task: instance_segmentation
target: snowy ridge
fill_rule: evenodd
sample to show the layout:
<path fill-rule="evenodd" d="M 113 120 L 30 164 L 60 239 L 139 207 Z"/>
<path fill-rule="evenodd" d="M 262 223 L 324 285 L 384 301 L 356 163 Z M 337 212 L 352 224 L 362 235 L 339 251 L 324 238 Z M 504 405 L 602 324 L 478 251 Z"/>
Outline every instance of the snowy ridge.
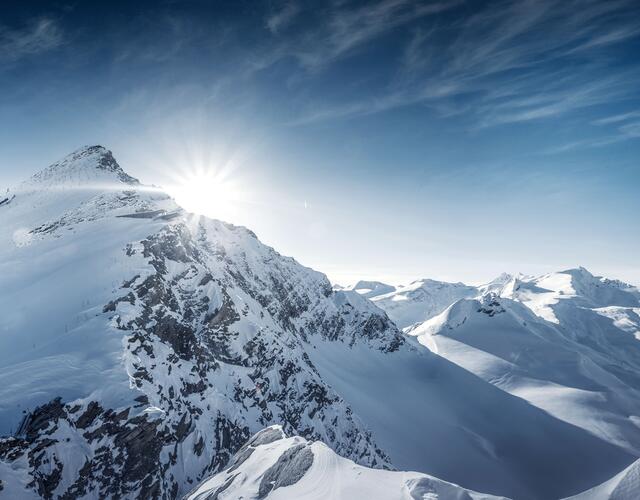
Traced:
<path fill-rule="evenodd" d="M 342 500 L 411 500 L 419 498 L 427 498 L 433 500 L 487 500 L 500 498 L 494 496 L 477 493 L 420 473 L 375 470 L 360 466 L 349 460 L 338 456 L 322 442 L 311 442 L 299 437 L 287 438 L 279 425 L 259 432 L 248 441 L 231 460 L 228 467 L 223 471 L 205 480 L 187 496 L 184 500 L 202 500 L 206 498 L 229 499 L 292 499 L 321 500 L 325 499 Z"/>
<path fill-rule="evenodd" d="M 350 289 L 358 293 L 362 296 L 370 299 L 377 296 L 389 293 L 395 291 L 396 287 L 377 281 L 365 281 L 361 280 L 355 285 Z"/>

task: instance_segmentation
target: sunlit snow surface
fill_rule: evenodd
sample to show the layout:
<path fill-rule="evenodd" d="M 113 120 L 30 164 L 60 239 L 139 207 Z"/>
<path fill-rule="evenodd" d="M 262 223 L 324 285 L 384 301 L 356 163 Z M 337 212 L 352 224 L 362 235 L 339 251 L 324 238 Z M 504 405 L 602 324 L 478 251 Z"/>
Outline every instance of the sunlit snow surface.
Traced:
<path fill-rule="evenodd" d="M 228 499 L 250 499 L 265 498 L 264 492 L 268 491 L 269 500 L 323 500 L 327 499 L 338 500 L 496 500 L 500 497 L 477 493 L 417 472 L 388 471 L 366 468 L 339 456 L 321 442 L 311 442 L 299 437 L 286 437 L 277 426 L 260 432 L 249 441 L 246 451 L 237 454 L 231 461 L 228 469 L 206 480 L 187 496 L 184 500 L 203 500 L 207 498 Z M 298 453 L 288 460 L 289 466 L 277 468 L 283 462 L 282 457 L 294 450 Z M 261 438 L 275 432 L 281 433 L 279 437 Z M 262 441 L 269 441 L 264 444 L 254 444 Z"/>
<path fill-rule="evenodd" d="M 87 154 L 65 164 L 56 164 L 17 187 L 10 203 L 0 207 L 0 275 L 2 279 L 2 318 L 0 322 L 0 435 L 15 431 L 24 411 L 50 400 L 53 393 L 67 400 L 90 396 L 118 406 L 132 397 L 126 371 L 122 369 L 123 339 L 121 332 L 105 324 L 102 309 L 113 297 L 122 282 L 139 272 L 145 274 L 146 262 L 141 258 L 122 259 L 123 250 L 129 242 L 142 239 L 163 226 L 163 221 L 119 216 L 150 210 L 173 211 L 179 209 L 165 194 L 141 190 L 136 181 L 126 176 L 123 184 L 112 171 L 93 168 L 97 154 Z"/>
<path fill-rule="evenodd" d="M 261 431 L 252 437 L 230 461 L 227 469 L 203 481 L 186 496 L 184 500 L 227 499 L 253 499 L 268 498 L 272 500 L 325 500 L 487 500 L 503 498 L 475 492 L 421 473 L 402 471 L 388 471 L 365 468 L 339 456 L 321 442 L 311 442 L 299 437 L 287 437 L 280 426 L 274 426 Z M 603 483 L 564 500 L 637 500 L 640 489 L 640 459 Z"/>
<path fill-rule="evenodd" d="M 535 277 L 503 277 L 485 286 L 465 289 L 461 296 L 445 307 L 434 307 L 433 290 L 462 290 L 459 284 L 428 282 L 427 290 L 413 300 L 407 299 L 407 294 L 399 291 L 373 298 L 374 302 L 400 321 L 406 332 L 432 351 L 450 360 L 498 387 L 525 400 L 557 417 L 624 449 L 636 456 L 640 455 L 640 343 L 638 339 L 640 328 L 638 290 L 630 285 L 597 277 L 582 268 Z M 429 316 L 423 322 L 420 314 Z"/>

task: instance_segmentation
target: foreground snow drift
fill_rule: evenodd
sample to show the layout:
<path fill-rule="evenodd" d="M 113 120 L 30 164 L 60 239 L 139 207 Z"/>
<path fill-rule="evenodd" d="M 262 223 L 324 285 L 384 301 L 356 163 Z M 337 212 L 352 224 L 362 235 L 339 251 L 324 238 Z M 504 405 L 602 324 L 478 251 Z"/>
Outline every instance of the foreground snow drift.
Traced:
<path fill-rule="evenodd" d="M 412 472 L 400 472 L 371 469 L 357 465 L 352 461 L 338 456 L 322 442 L 311 442 L 299 437 L 286 438 L 280 426 L 274 426 L 258 433 L 241 448 L 224 471 L 204 481 L 194 490 L 186 496 L 184 500 L 202 500 L 206 498 L 227 499 L 250 499 L 361 500 L 412 500 L 419 499 L 442 500 L 486 500 L 499 498 L 474 492 L 420 473 Z"/>

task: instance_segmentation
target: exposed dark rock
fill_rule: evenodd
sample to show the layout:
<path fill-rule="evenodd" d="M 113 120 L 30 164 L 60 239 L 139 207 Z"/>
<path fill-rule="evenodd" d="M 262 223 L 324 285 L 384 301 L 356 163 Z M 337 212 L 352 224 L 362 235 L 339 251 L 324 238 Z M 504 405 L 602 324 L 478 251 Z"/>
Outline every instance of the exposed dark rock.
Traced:
<path fill-rule="evenodd" d="M 63 464 L 54 456 L 55 466 L 50 474 L 44 474 L 36 476 L 34 480 L 37 486 L 37 491 L 42 498 L 49 499 L 53 499 L 53 493 L 57 487 L 62 476 Z"/>
<path fill-rule="evenodd" d="M 102 411 L 102 409 L 98 403 L 92 400 L 89 404 L 85 412 L 80 416 L 76 422 L 76 427 L 81 429 L 85 429 L 91 425 L 95 419 Z"/>
<path fill-rule="evenodd" d="M 194 445 L 194 452 L 197 456 L 201 456 L 204 448 L 204 441 L 201 435 L 198 440 Z"/>
<path fill-rule="evenodd" d="M 292 485 L 298 482 L 304 475 L 312 465 L 314 457 L 313 453 L 309 447 L 305 444 L 301 444 L 288 449 L 280 456 L 275 464 L 266 471 L 262 478 L 258 492 L 258 498 L 263 498 L 275 489 Z"/>
<path fill-rule="evenodd" d="M 118 215 L 117 218 L 128 218 L 147 219 L 151 219 L 161 215 L 165 214 L 165 210 L 157 210 L 153 211 L 145 211 L 132 213 L 128 214 Z"/>
<path fill-rule="evenodd" d="M 54 423 L 60 418 L 65 416 L 65 409 L 59 396 L 48 403 L 37 408 L 31 413 L 26 416 L 20 426 L 17 434 L 26 436 L 27 440 L 32 441 L 38 437 L 41 431 L 47 429 L 52 422 Z"/>

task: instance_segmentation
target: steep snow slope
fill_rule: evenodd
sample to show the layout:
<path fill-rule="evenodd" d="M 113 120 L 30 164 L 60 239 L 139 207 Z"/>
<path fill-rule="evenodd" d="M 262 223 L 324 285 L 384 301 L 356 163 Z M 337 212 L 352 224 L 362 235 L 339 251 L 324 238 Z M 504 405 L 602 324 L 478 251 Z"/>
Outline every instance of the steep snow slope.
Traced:
<path fill-rule="evenodd" d="M 390 466 L 430 473 L 473 489 L 520 498 L 556 498 L 582 491 L 612 476 L 635 458 L 627 452 L 498 389 L 403 336 L 383 312 L 355 291 L 333 291 L 326 277 L 261 244 L 250 230 L 184 213 L 166 194 L 144 187 L 121 170 L 109 152 L 98 146 L 77 151 L 17 188 L 0 207 L 0 305 L 0 433 L 0 476 L 4 489 L 20 496 L 159 497 L 176 498 L 207 475 L 220 470 L 253 432 L 278 422 L 289 433 L 324 442 L 339 454 L 367 467 Z"/>
<path fill-rule="evenodd" d="M 254 499 L 359 500 L 411 500 L 421 498 L 435 500 L 486 500 L 499 498 L 474 492 L 420 473 L 387 471 L 371 469 L 357 465 L 352 461 L 338 456 L 322 442 L 311 442 L 299 437 L 287 438 L 278 425 L 261 431 L 251 438 L 232 459 L 225 470 L 206 480 L 190 493 L 184 500 L 202 500 L 206 498 L 229 499 Z"/>
<path fill-rule="evenodd" d="M 604 483 L 584 492 L 565 500 L 637 500 L 640 496 L 640 460 L 635 462 L 630 466 Z"/>
<path fill-rule="evenodd" d="M 408 331 L 427 347 L 500 388 L 524 399 L 558 417 L 626 450 L 636 456 L 640 456 L 640 344 L 635 337 L 634 316 L 639 303 L 633 292 L 591 275 L 584 268 L 533 278 L 514 278 L 502 288 L 502 297 L 489 293 L 477 299 L 463 299 L 456 302 L 441 314 Z"/>
<path fill-rule="evenodd" d="M 518 498 L 558 498 L 581 491 L 596 482 L 595 476 L 605 480 L 604 469 L 614 474 L 634 459 L 630 454 L 576 427 L 552 417 L 547 413 L 485 382 L 454 364 L 418 346 L 405 346 L 392 354 L 376 353 L 357 346 L 347 351 L 334 344 L 312 339 L 315 348 L 309 351 L 310 358 L 323 379 L 339 392 L 371 430 L 377 442 L 389 455 L 394 466 L 403 470 L 418 470 L 475 490 Z"/>

